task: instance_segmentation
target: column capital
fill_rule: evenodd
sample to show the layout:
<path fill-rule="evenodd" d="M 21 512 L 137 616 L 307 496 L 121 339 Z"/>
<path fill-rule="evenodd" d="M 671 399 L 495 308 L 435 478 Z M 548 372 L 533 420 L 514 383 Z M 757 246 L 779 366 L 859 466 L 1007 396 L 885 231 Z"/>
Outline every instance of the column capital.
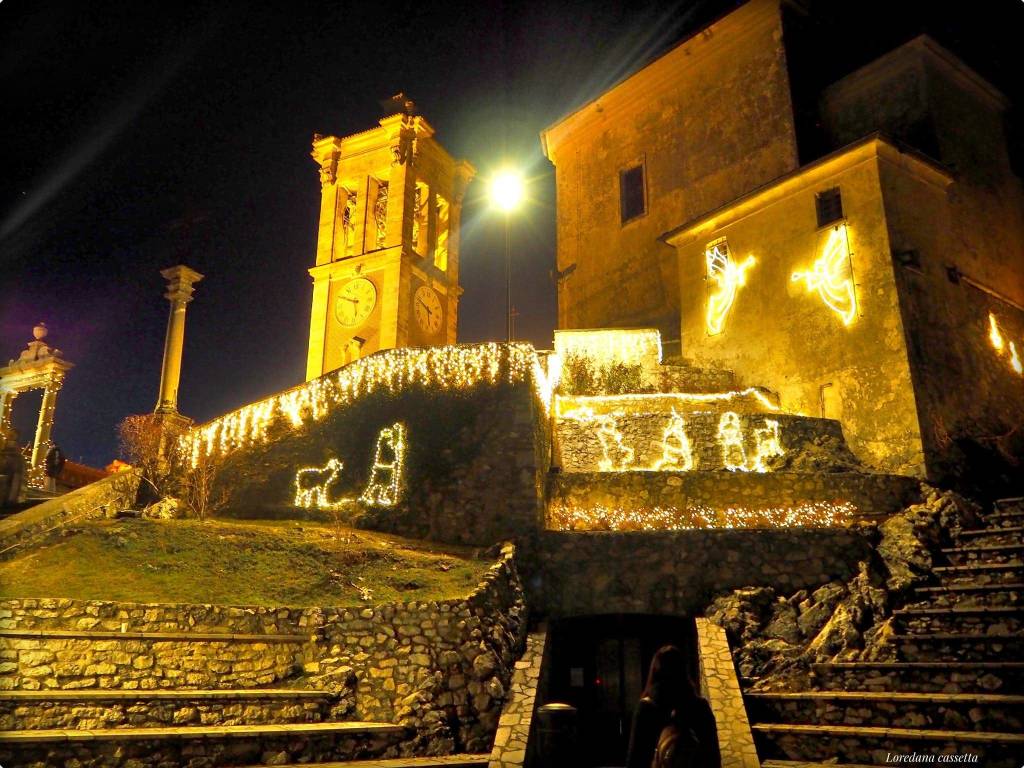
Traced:
<path fill-rule="evenodd" d="M 195 283 L 203 279 L 204 275 L 184 265 L 177 265 L 160 271 L 160 274 L 168 281 L 166 297 L 170 302 L 180 301 L 187 302 L 191 301 Z"/>

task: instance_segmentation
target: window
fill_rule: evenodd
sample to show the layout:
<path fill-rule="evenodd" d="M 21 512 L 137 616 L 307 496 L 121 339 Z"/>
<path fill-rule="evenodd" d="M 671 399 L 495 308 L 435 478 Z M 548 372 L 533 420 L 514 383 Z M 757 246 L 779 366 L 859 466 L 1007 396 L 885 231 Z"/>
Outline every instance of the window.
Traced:
<path fill-rule="evenodd" d="M 818 227 L 823 227 L 843 219 L 844 217 L 840 189 L 837 187 L 821 192 L 816 195 L 816 201 L 817 223 Z"/>
<path fill-rule="evenodd" d="M 644 183 L 644 169 L 642 164 L 620 172 L 620 198 L 621 222 L 625 223 L 639 216 L 643 215 L 646 211 L 646 205 Z"/>

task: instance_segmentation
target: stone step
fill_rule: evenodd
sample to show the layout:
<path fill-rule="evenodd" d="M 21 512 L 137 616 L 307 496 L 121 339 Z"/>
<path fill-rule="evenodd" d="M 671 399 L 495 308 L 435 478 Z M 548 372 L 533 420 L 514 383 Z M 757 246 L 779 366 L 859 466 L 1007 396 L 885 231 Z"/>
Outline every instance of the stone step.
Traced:
<path fill-rule="evenodd" d="M 92 690 L 29 691 L 0 691 L 0 730 L 73 729 L 105 729 L 123 727 L 146 727 L 198 725 L 210 726 L 274 724 L 298 722 L 320 722 L 328 719 L 329 705 L 336 697 L 329 692 L 295 689 L 175 690 Z"/>
<path fill-rule="evenodd" d="M 1024 732 L 1024 696 L 980 693 L 943 693 L 840 691 L 814 691 L 795 693 L 748 693 L 746 697 L 749 718 L 756 722 L 813 723 L 821 725 L 881 726 L 901 728 L 933 728 L 965 731 Z"/>
<path fill-rule="evenodd" d="M 937 606 L 904 608 L 893 611 L 893 616 L 897 624 L 905 628 L 907 634 L 951 633 L 974 634 L 1015 634 L 1022 626 L 1024 619 L 1024 606 Z"/>
<path fill-rule="evenodd" d="M 1024 649 L 1024 635 L 994 635 L 963 633 L 932 633 L 930 634 L 896 634 L 892 636 L 893 642 L 897 644 L 899 657 L 905 661 L 932 661 L 947 660 L 970 661 L 991 661 L 1006 658 L 1019 658 Z"/>
<path fill-rule="evenodd" d="M 953 565 L 978 563 L 993 564 L 1024 564 L 1024 543 L 1014 544 L 974 545 L 941 549 Z"/>
<path fill-rule="evenodd" d="M 998 512 L 1007 510 L 1024 512 L 1024 496 L 1020 497 L 1012 497 L 997 499 L 993 504 L 993 508 Z"/>
<path fill-rule="evenodd" d="M 958 584 L 918 587 L 913 590 L 923 601 L 918 606 L 949 607 L 1000 606 L 1020 605 L 1020 595 L 1024 592 L 1024 582 L 1009 582 L 993 584 Z"/>
<path fill-rule="evenodd" d="M 457 754 L 453 755 L 420 757 L 392 758 L 323 763 L 307 763 L 283 765 L 278 768 L 486 768 L 489 762 L 490 754 Z M 259 766 L 249 766 L 249 768 L 262 768 Z"/>
<path fill-rule="evenodd" d="M 1017 564 L 999 564 L 971 563 L 961 565 L 939 566 L 933 567 L 932 571 L 939 576 L 943 584 L 949 586 L 992 584 L 997 584 L 1009 582 L 1019 582 L 1024 580 L 1024 566 Z"/>
<path fill-rule="evenodd" d="M 970 753 L 978 756 L 978 764 L 990 768 L 1018 768 L 1020 752 L 1024 747 L 1024 734 L 1014 733 L 928 729 L 800 724 L 774 724 L 758 723 L 751 726 L 760 745 L 759 754 L 767 758 L 786 758 L 790 760 L 884 765 L 888 754 L 916 754 Z"/>
<path fill-rule="evenodd" d="M 95 729 L 89 730 L 64 729 L 0 731 L 0 765 L 63 765 L 72 763 L 90 765 L 202 765 L 208 768 L 227 766 L 343 761 L 380 755 L 408 734 L 408 729 L 389 723 L 367 722 L 331 722 L 260 725 Z"/>
<path fill-rule="evenodd" d="M 946 660 L 931 662 L 834 662 L 812 664 L 812 670 L 815 681 L 821 688 L 838 690 L 905 691 L 928 693 L 1009 692 L 1024 692 L 1024 662 L 959 662 Z"/>
<path fill-rule="evenodd" d="M 7 630 L 0 630 L 0 690 L 80 689 L 85 688 L 149 689 L 204 688 L 252 688 L 272 686 L 297 674 L 303 645 L 310 639 L 305 635 L 208 633 L 204 632 L 120 632 L 80 630 Z"/>
<path fill-rule="evenodd" d="M 984 519 L 988 530 L 997 530 L 1003 527 L 1011 528 L 1020 526 L 1024 521 L 1024 511 L 1010 511 L 1006 512 L 996 512 L 985 515 Z"/>
<path fill-rule="evenodd" d="M 875 766 L 865 764 L 839 763 L 832 762 L 802 761 L 775 759 L 769 759 L 761 762 L 761 768 L 875 768 Z"/>
<path fill-rule="evenodd" d="M 961 532 L 956 538 L 958 546 L 969 546 L 978 544 L 1007 546 L 1018 545 L 1024 545 L 1024 527 L 1006 527 L 981 529 Z"/>
<path fill-rule="evenodd" d="M 958 534 L 958 538 L 985 538 L 995 536 L 1013 535 L 1024 536 L 1024 526 L 1006 526 L 1008 527 L 987 528 L 964 530 Z"/>

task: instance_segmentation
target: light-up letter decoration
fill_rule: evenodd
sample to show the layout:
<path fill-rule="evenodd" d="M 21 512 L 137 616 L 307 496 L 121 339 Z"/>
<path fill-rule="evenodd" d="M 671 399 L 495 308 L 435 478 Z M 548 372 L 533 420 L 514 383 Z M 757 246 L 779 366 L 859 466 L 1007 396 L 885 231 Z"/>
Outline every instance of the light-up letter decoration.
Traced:
<path fill-rule="evenodd" d="M 792 282 L 803 280 L 808 291 L 816 291 L 823 302 L 848 326 L 854 322 L 857 312 L 857 305 L 846 225 L 842 224 L 833 228 L 830 233 L 820 256 L 809 271 L 795 272 L 791 275 Z"/>
<path fill-rule="evenodd" d="M 372 506 L 393 506 L 398 503 L 402 488 L 406 442 L 406 432 L 403 424 L 397 423 L 389 427 L 382 429 L 378 436 L 373 464 L 369 481 L 359 501 Z"/>
<path fill-rule="evenodd" d="M 709 244 L 705 252 L 705 257 L 709 287 L 713 284 L 714 288 L 709 294 L 706 318 L 706 327 L 708 335 L 716 335 L 722 332 L 727 317 L 735 301 L 738 289 L 746 283 L 746 273 L 755 263 L 754 256 L 749 256 L 741 262 L 733 261 L 727 243 L 724 239 Z"/>
<path fill-rule="evenodd" d="M 720 417 L 717 435 L 722 449 L 723 465 L 730 471 L 747 471 L 747 461 L 739 415 L 735 412 L 726 412 Z"/>
<path fill-rule="evenodd" d="M 685 430 L 685 421 L 673 408 L 670 420 L 663 433 L 662 442 L 662 455 L 652 468 L 657 471 L 688 471 L 692 469 L 695 463 L 690 442 Z"/>

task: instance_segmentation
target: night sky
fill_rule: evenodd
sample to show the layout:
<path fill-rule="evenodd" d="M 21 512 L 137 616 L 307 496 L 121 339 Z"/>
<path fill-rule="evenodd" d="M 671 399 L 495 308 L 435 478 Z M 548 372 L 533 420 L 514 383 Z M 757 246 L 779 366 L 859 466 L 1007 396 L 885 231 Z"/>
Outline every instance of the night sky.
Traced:
<path fill-rule="evenodd" d="M 453 156 L 469 159 L 480 171 L 464 205 L 461 260 L 460 342 L 504 337 L 503 235 L 483 196 L 487 174 L 509 160 L 531 177 L 531 204 L 513 220 L 513 251 L 517 336 L 548 347 L 555 322 L 553 169 L 541 155 L 538 132 L 707 21 L 739 4 L 722 0 L 614 2 L 240 3 L 50 2 L 46 0 L 0 0 L 0 360 L 16 357 L 41 319 L 51 328 L 50 339 L 75 365 L 58 400 L 55 439 L 70 457 L 101 466 L 117 455 L 116 423 L 127 414 L 151 411 L 155 403 L 167 312 L 159 270 L 181 261 L 205 274 L 189 309 L 179 408 L 201 421 L 302 381 L 305 363 L 320 187 L 316 166 L 309 157 L 312 133 L 346 135 L 372 127 L 382 115 L 379 101 L 401 90 L 410 96 Z M 886 3 L 815 2 L 822 19 L 822 77 L 836 77 L 920 32 L 927 30 L 1016 99 L 1023 14 L 1020 0 L 994 0 L 948 8 L 930 2 Z M 14 417 L 23 441 L 30 440 L 38 398 L 22 397 Z"/>

